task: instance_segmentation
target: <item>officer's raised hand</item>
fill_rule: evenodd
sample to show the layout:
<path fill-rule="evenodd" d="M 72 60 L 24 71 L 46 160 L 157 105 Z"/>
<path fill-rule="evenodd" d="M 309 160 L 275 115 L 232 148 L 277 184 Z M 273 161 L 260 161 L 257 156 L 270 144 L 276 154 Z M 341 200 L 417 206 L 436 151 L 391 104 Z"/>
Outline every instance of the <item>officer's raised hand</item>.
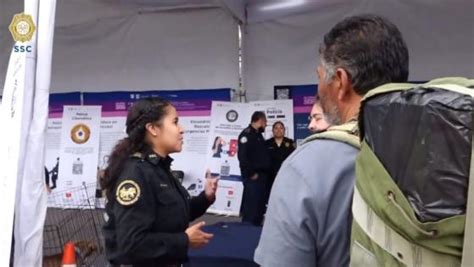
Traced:
<path fill-rule="evenodd" d="M 214 202 L 214 201 L 216 197 L 216 192 L 217 190 L 219 177 L 212 177 L 210 171 L 208 170 L 207 169 L 206 176 L 205 193 L 206 197 L 210 202 Z"/>
<path fill-rule="evenodd" d="M 213 234 L 207 233 L 201 230 L 201 229 L 205 224 L 204 220 L 200 222 L 195 224 L 187 228 L 185 232 L 188 237 L 189 243 L 189 247 L 192 248 L 199 248 L 204 246 L 209 243 L 213 236 Z"/>

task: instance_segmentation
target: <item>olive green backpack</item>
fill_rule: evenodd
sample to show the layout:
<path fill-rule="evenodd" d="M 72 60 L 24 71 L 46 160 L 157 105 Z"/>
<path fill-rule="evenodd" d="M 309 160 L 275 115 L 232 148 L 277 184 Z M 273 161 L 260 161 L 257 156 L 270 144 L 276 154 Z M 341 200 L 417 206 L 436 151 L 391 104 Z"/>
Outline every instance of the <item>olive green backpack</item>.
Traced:
<path fill-rule="evenodd" d="M 468 188 L 466 213 L 454 216 L 433 222 L 422 222 L 416 217 L 415 213 L 408 200 L 394 181 L 370 147 L 364 137 L 363 131 L 359 137 L 358 125 L 363 130 L 363 115 L 359 117 L 359 123 L 353 121 L 343 125 L 329 128 L 326 132 L 315 134 L 307 138 L 304 142 L 308 142 L 316 139 L 329 139 L 343 142 L 361 149 L 356 161 L 356 178 L 352 208 L 353 219 L 351 241 L 351 260 L 350 265 L 355 267 L 388 266 L 417 266 L 422 267 L 453 266 L 474 266 L 474 183 L 469 183 Z M 474 97 L 474 80 L 450 77 L 437 79 L 424 84 L 387 84 L 371 90 L 362 100 L 361 111 L 367 102 L 379 95 L 415 89 L 423 89 L 436 88 Z M 471 160 L 469 176 L 469 182 L 474 175 L 474 158 L 472 154 L 474 146 L 471 150 Z"/>

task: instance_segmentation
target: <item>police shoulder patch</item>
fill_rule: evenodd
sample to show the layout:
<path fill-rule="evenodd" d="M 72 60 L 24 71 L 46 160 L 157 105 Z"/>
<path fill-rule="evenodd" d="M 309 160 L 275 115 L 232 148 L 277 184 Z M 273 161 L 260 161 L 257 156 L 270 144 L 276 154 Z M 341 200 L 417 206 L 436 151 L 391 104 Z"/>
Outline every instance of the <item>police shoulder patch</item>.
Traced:
<path fill-rule="evenodd" d="M 248 141 L 246 136 L 244 136 L 240 138 L 240 143 L 244 144 L 245 143 Z"/>
<path fill-rule="evenodd" d="M 121 205 L 128 206 L 133 204 L 138 201 L 139 197 L 140 197 L 141 191 L 139 186 L 135 181 L 129 180 L 125 180 L 121 182 L 117 188 L 116 193 L 116 198 L 117 202 L 121 204 Z"/>

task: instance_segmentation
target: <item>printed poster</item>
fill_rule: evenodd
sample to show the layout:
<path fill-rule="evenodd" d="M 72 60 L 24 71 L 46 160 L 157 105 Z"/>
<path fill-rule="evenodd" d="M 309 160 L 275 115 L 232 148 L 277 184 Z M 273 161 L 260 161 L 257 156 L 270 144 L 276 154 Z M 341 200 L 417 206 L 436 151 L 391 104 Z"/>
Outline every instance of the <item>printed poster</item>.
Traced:
<path fill-rule="evenodd" d="M 274 101 L 261 101 L 246 103 L 220 102 L 216 101 L 212 104 L 210 135 L 210 142 L 208 146 L 207 161 L 207 165 L 213 175 L 219 175 L 220 177 L 216 202 L 209 208 L 208 212 L 235 216 L 239 215 L 243 191 L 243 187 L 238 157 L 237 158 L 238 146 L 238 135 L 250 124 L 252 114 L 256 111 L 262 111 L 266 114 L 267 120 L 267 126 L 263 135 L 266 140 L 272 137 L 272 126 L 274 122 L 279 121 L 283 122 L 286 127 L 286 136 L 293 139 L 293 104 L 292 100 L 276 100 Z"/>
<path fill-rule="evenodd" d="M 45 183 L 49 193 L 55 192 L 57 185 L 56 183 L 59 175 L 59 157 L 61 142 L 63 107 L 66 105 L 80 105 L 81 101 L 81 96 L 79 92 L 74 92 L 70 93 L 60 93 L 50 94 L 49 101 L 49 110 L 45 141 Z"/>
<path fill-rule="evenodd" d="M 89 202 L 90 197 L 86 195 L 95 192 L 95 187 L 92 191 L 79 190 L 86 187 L 93 188 L 97 181 L 98 158 L 99 152 L 100 122 L 101 110 L 101 106 L 64 106 L 61 136 L 61 143 L 59 157 L 60 165 L 55 190 L 65 193 L 59 197 L 49 199 L 60 203 L 60 207 L 83 208 L 91 208 L 94 204 Z M 58 203 L 50 203 L 52 206 L 56 206 Z"/>

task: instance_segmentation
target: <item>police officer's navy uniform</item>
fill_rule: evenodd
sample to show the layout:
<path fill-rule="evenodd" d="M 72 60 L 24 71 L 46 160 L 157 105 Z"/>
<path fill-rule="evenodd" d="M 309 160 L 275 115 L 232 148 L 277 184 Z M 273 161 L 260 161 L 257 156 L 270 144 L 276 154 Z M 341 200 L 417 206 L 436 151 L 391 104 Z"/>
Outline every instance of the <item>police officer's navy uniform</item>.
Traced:
<path fill-rule="evenodd" d="M 273 184 L 275 178 L 284 160 L 294 151 L 296 147 L 295 142 L 291 139 L 284 136 L 280 145 L 276 144 L 275 138 L 271 138 L 265 141 L 266 146 L 270 156 L 271 162 L 271 168 L 269 177 L 268 182 L 268 190 L 270 191 Z"/>
<path fill-rule="evenodd" d="M 188 238 L 185 232 L 188 226 L 189 222 L 202 215 L 211 204 L 203 191 L 198 197 L 192 198 L 184 188 L 171 174 L 170 165 L 173 160 L 169 157 L 163 158 L 152 152 L 138 153 L 130 157 L 126 162 L 123 170 L 115 185 L 113 192 L 109 192 L 106 208 L 108 219 L 104 227 L 104 232 L 106 243 L 106 252 L 108 260 L 113 264 L 140 266 L 178 266 L 187 260 Z"/>
<path fill-rule="evenodd" d="M 241 211 L 243 222 L 249 222 L 255 225 L 262 225 L 263 217 L 265 210 L 268 174 L 270 169 L 270 159 L 265 145 L 265 141 L 261 133 L 250 125 L 242 131 L 239 136 L 238 155 L 239 162 L 244 185 L 244 190 Z M 258 178 L 255 180 L 250 179 L 254 174 L 258 174 Z"/>

